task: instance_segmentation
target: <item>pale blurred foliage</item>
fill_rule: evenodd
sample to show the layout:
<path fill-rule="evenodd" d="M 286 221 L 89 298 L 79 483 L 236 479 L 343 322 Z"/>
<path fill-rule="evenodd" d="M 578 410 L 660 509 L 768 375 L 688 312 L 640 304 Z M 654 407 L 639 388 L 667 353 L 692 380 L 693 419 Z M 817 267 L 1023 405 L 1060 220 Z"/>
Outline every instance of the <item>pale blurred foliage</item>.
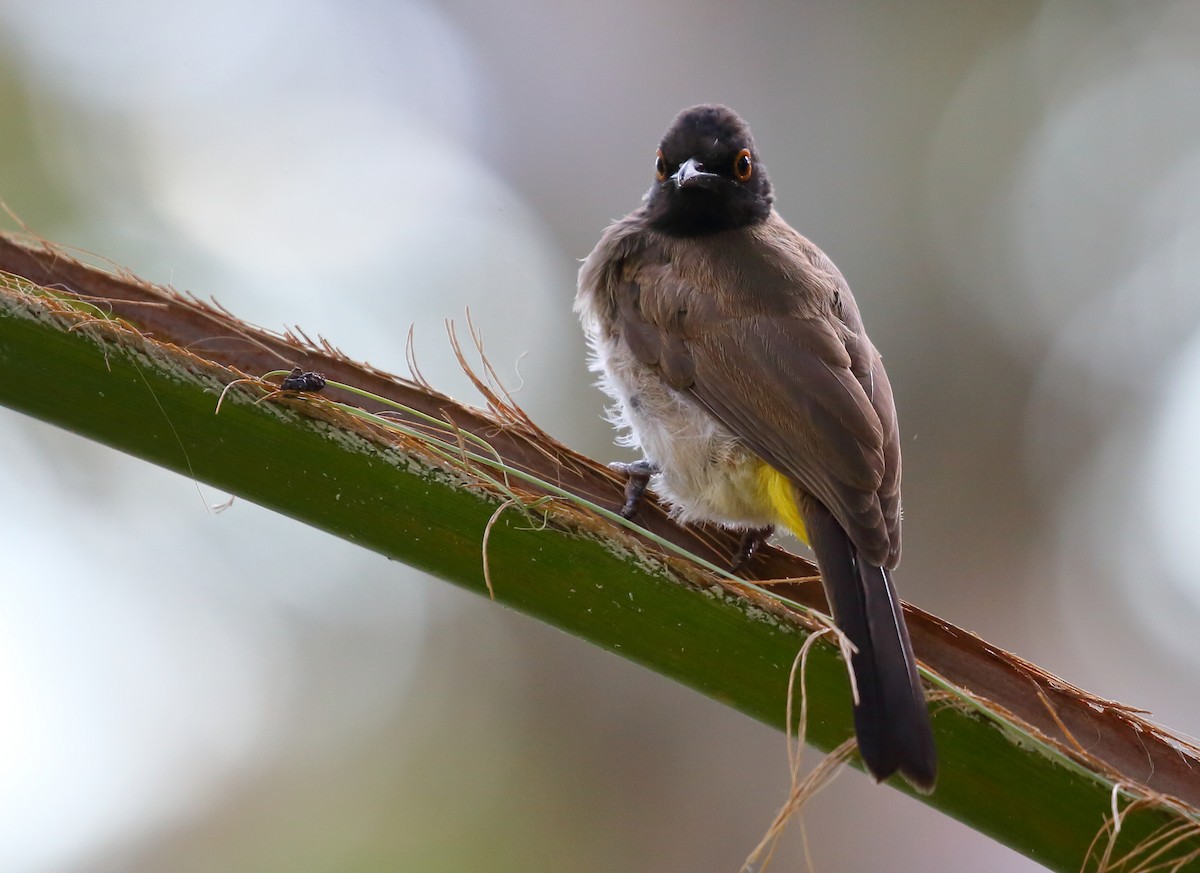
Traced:
<path fill-rule="evenodd" d="M 444 339 L 444 322 L 470 307 L 490 352 L 534 418 L 564 440 L 600 457 L 615 457 L 570 308 L 575 268 L 607 222 L 634 207 L 649 181 L 654 142 L 676 110 L 704 99 L 731 103 L 752 122 L 786 217 L 826 249 L 849 277 L 896 388 L 906 448 L 906 554 L 899 581 L 906 597 L 1099 693 L 1149 708 L 1177 730 L 1200 733 L 1200 572 L 1192 555 L 1200 536 L 1200 459 L 1200 4 L 1191 2 L 995 4 L 695 3 L 400 2 L 178 3 L 11 0 L 0 6 L 0 197 L 41 235 L 99 253 L 147 277 L 209 296 L 266 327 L 299 324 L 374 364 L 402 372 L 409 324 L 426 377 L 469 400 Z M 787 791 L 782 736 L 635 667 L 483 601 L 239 501 L 217 514 L 223 495 L 10 413 L 2 413 L 0 608 L 0 865 L 5 871 L 308 870 L 737 870 Z M 848 772 L 806 814 L 817 870 L 962 870 L 1032 870 L 1036 866 L 912 801 Z M 803 869 L 799 837 L 791 833 L 773 869 Z"/>

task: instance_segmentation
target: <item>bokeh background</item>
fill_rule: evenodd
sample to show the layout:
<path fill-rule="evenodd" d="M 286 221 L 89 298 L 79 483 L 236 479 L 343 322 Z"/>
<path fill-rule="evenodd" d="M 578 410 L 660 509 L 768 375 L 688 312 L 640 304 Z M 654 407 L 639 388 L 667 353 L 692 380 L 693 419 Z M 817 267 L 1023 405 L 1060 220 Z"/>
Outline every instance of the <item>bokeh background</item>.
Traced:
<path fill-rule="evenodd" d="M 149 279 L 214 297 L 238 315 L 271 328 L 297 324 L 371 363 L 402 373 L 409 325 L 425 376 L 465 400 L 473 399 L 448 350 L 443 323 L 470 308 L 490 354 L 529 413 L 563 441 L 601 458 L 617 458 L 571 310 L 575 270 L 607 223 L 632 209 L 650 182 L 655 142 L 677 110 L 696 101 L 727 101 L 752 122 L 784 216 L 828 251 L 849 278 L 898 394 L 906 464 L 906 552 L 899 579 L 905 597 L 1097 693 L 1143 707 L 1181 733 L 1200 733 L 1200 512 L 1200 3 L 1182 2 L 638 2 L 282 0 L 204 2 L 4 0 L 0 4 L 0 197 L 44 237 L 101 254 Z M 240 501 L 217 513 L 226 495 L 0 409 L 0 869 L 17 873 L 181 871 L 737 871 L 788 789 L 783 736 L 700 696 L 501 608 Z M 804 817 L 817 871 L 1028 871 L 1036 865 L 903 796 L 847 771 Z M 799 829 L 791 829 L 772 869 L 804 869 Z"/>

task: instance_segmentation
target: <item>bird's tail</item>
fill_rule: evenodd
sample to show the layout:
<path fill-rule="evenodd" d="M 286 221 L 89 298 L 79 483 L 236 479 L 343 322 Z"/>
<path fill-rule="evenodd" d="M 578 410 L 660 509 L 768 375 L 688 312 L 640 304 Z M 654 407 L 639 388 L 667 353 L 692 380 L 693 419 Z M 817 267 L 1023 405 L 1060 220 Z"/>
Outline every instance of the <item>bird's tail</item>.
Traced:
<path fill-rule="evenodd" d="M 898 597 L 889 570 L 866 562 L 833 516 L 823 506 L 806 506 L 805 519 L 808 537 L 815 554 L 837 626 L 857 649 L 851 660 L 859 699 L 853 711 L 860 752 L 868 771 L 879 782 L 898 772 L 919 791 L 930 792 L 936 780 L 937 762 L 927 707 Z"/>

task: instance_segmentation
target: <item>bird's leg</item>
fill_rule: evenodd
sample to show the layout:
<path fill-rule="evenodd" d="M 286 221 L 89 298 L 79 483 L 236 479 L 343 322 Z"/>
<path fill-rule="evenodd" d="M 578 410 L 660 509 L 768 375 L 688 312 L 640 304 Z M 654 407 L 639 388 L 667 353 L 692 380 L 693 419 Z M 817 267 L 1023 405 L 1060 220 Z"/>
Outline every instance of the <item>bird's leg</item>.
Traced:
<path fill-rule="evenodd" d="M 759 528 L 753 528 L 743 531 L 738 548 L 733 557 L 731 564 L 731 571 L 737 572 L 746 566 L 758 550 L 768 539 L 773 533 L 775 529 L 771 526 Z"/>
<path fill-rule="evenodd" d="M 618 512 L 623 518 L 630 519 L 638 510 L 652 475 L 661 472 L 659 465 L 647 459 L 643 459 L 632 463 L 613 462 L 608 465 L 610 469 L 627 477 L 624 491 L 625 495 L 625 503 Z"/>

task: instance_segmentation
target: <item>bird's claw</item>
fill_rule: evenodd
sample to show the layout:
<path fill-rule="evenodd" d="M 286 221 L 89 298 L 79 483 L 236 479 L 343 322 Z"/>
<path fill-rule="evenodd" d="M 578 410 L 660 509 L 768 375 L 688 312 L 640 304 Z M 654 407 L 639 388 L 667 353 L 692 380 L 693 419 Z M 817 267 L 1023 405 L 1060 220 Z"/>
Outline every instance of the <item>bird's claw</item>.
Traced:
<path fill-rule="evenodd" d="M 661 471 L 658 465 L 646 459 L 630 463 L 615 462 L 608 465 L 611 470 L 627 477 L 624 490 L 625 501 L 618 513 L 624 518 L 629 520 L 637 513 L 652 476 Z"/>
<path fill-rule="evenodd" d="M 734 555 L 730 567 L 731 571 L 736 572 L 744 568 L 775 530 L 772 526 L 760 528 L 753 528 L 743 531 L 737 550 Z"/>

